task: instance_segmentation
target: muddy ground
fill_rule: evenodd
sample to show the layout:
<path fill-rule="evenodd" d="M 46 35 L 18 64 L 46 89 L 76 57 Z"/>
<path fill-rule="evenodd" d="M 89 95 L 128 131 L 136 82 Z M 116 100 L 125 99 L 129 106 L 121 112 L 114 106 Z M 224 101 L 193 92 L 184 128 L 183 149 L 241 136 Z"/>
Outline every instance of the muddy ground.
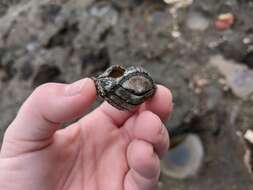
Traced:
<path fill-rule="evenodd" d="M 196 0 L 177 9 L 175 5 L 169 5 L 157 0 L 113 0 L 109 1 L 81 0 L 57 0 L 53 1 L 45 0 L 41 1 L 25 0 L 0 0 L 0 124 L 1 138 L 6 128 L 15 116 L 19 107 L 25 99 L 38 85 L 48 82 L 71 82 L 84 77 L 94 76 L 114 64 L 126 66 L 135 65 L 142 66 L 148 70 L 156 81 L 170 88 L 174 96 L 174 112 L 171 121 L 167 123 L 167 128 L 187 128 L 188 132 L 198 134 L 203 142 L 205 154 L 203 163 L 201 168 L 195 176 L 184 179 L 174 179 L 163 172 L 157 189 L 190 190 L 248 190 L 253 189 L 253 181 L 251 171 L 251 155 L 248 154 L 248 161 L 245 161 L 246 153 L 251 153 L 251 144 L 244 140 L 243 136 L 246 131 L 253 128 L 253 76 L 252 72 L 253 64 L 253 3 L 249 0 Z M 226 30 L 219 30 L 214 23 L 218 16 L 223 13 L 232 13 L 236 19 L 233 25 Z"/>

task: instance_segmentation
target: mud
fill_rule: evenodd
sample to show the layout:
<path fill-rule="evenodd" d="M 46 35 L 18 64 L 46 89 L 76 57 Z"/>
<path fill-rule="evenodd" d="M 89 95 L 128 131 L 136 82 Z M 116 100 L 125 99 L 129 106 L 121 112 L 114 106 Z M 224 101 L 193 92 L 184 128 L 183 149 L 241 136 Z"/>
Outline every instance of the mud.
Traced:
<path fill-rule="evenodd" d="M 244 161 L 245 152 L 253 147 L 243 140 L 243 133 L 248 129 L 253 129 L 253 109 L 252 94 L 242 99 L 234 94 L 223 75 L 211 62 L 217 55 L 223 57 L 225 62 L 232 61 L 239 65 L 244 65 L 250 71 L 253 67 L 253 27 L 252 23 L 253 11 L 253 2 L 245 0 L 228 0 L 224 1 L 196 0 L 191 4 L 175 11 L 172 6 L 159 1 L 146 0 L 110 1 L 75 0 L 37 1 L 27 0 L 7 1 L 1 0 L 0 5 L 0 110 L 0 128 L 2 136 L 6 128 L 15 116 L 21 104 L 26 98 L 38 85 L 48 82 L 72 82 L 81 78 L 93 76 L 103 71 L 109 66 L 115 64 L 126 66 L 135 65 L 142 66 L 150 72 L 157 83 L 163 84 L 172 90 L 174 98 L 174 111 L 171 121 L 166 124 L 168 128 L 186 127 L 191 133 L 197 133 L 202 139 L 205 150 L 205 158 L 202 168 L 196 176 L 185 180 L 172 179 L 163 172 L 157 189 L 198 190 L 202 189 L 211 190 L 247 190 L 253 188 L 252 176 Z M 215 28 L 214 22 L 218 15 L 227 12 L 234 14 L 236 21 L 229 30 L 221 31 Z"/>

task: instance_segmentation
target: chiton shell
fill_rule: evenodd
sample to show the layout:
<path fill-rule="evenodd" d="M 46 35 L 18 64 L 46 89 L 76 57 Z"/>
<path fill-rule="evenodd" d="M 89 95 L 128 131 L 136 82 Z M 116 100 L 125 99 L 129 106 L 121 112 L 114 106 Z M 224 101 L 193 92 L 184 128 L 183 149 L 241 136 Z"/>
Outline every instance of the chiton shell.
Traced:
<path fill-rule="evenodd" d="M 121 66 L 117 65 L 112 65 L 114 66 L 109 67 L 106 71 L 94 79 L 96 86 L 97 92 L 99 95 L 113 106 L 121 110 L 130 110 L 136 106 L 139 105 L 154 95 L 156 90 L 156 86 L 153 80 L 147 71 L 140 67 L 130 66 L 132 67 L 125 68 Z"/>

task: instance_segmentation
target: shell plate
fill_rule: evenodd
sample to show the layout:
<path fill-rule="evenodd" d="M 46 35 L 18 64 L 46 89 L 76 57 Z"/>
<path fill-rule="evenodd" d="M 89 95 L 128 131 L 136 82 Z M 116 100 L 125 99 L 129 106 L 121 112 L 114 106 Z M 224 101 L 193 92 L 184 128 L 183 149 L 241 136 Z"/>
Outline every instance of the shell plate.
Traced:
<path fill-rule="evenodd" d="M 128 68 L 116 65 L 112 65 L 114 66 L 109 67 L 106 71 L 94 79 L 96 86 L 97 92 L 99 95 L 113 106 L 121 110 L 129 110 L 136 106 L 141 104 L 146 100 L 154 95 L 156 90 L 156 86 L 153 80 L 147 72 L 143 68 L 139 67 L 132 66 Z"/>

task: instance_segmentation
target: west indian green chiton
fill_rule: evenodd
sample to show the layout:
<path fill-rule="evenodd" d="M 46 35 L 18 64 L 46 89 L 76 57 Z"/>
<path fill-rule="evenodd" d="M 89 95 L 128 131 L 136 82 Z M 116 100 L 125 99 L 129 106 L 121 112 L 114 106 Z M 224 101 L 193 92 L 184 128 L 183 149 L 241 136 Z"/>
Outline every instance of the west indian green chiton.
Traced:
<path fill-rule="evenodd" d="M 109 67 L 106 71 L 94 79 L 96 85 L 97 93 L 104 99 L 113 106 L 120 110 L 130 110 L 136 106 L 141 104 L 154 95 L 156 90 L 156 86 L 153 80 L 147 71 L 146 71 L 141 67 L 132 66 L 127 68 L 118 65 L 114 65 Z"/>

